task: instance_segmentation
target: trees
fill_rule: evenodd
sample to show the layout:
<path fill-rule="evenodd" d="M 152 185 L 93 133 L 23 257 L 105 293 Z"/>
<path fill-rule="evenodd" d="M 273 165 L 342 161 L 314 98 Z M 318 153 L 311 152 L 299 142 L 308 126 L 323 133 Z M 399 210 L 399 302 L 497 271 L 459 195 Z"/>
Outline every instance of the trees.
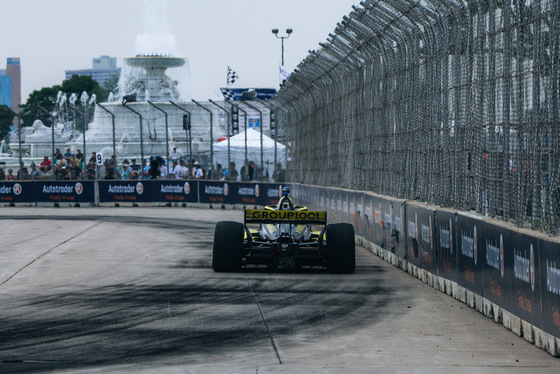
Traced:
<path fill-rule="evenodd" d="M 50 126 L 51 122 L 50 116 L 39 108 L 38 105 L 50 111 L 54 109 L 58 92 L 61 90 L 61 86 L 56 85 L 51 87 L 45 87 L 39 90 L 36 90 L 31 93 L 26 103 L 21 106 L 20 118 L 23 122 L 23 126 L 31 126 L 35 120 L 40 119 L 46 126 Z"/>
<path fill-rule="evenodd" d="M 47 126 L 51 126 L 51 117 L 46 113 L 37 107 L 40 106 L 49 111 L 54 111 L 57 103 L 57 96 L 59 91 L 66 93 L 68 97 L 74 92 L 79 98 L 84 90 L 90 98 L 93 93 L 97 97 L 96 101 L 106 101 L 109 94 L 109 90 L 100 86 L 97 82 L 93 80 L 91 76 L 83 75 L 75 75 L 70 78 L 62 82 L 61 85 L 55 85 L 51 87 L 46 87 L 33 91 L 30 95 L 26 103 L 21 106 L 22 108 L 20 115 L 23 122 L 23 126 L 31 126 L 35 120 L 39 119 Z M 82 106 L 81 100 L 77 100 L 75 105 L 77 110 L 83 113 L 83 109 L 77 107 Z"/>
<path fill-rule="evenodd" d="M 10 131 L 10 127 L 12 123 L 14 116 L 13 112 L 7 107 L 7 106 L 4 105 L 0 106 L 0 141 L 6 138 Z"/>

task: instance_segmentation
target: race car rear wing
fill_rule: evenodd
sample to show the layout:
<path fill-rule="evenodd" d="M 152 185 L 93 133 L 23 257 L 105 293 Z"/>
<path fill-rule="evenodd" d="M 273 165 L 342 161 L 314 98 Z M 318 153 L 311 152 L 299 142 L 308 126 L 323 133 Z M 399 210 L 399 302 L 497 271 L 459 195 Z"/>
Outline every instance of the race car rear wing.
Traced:
<path fill-rule="evenodd" d="M 326 225 L 327 219 L 327 213 L 324 211 L 295 211 L 291 210 L 285 211 L 279 210 L 275 211 L 269 210 L 245 210 L 244 219 L 245 224 L 250 223 L 263 223 L 267 224 L 270 223 L 274 224 L 278 223 L 301 224 L 311 224 Z"/>

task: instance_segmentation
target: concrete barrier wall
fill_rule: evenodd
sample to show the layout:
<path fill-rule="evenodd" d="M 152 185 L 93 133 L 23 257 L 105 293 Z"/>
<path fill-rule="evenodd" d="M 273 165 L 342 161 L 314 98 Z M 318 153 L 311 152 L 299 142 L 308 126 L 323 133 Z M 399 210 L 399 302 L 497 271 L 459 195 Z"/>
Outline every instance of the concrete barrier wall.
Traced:
<path fill-rule="evenodd" d="M 556 356 L 560 355 L 560 241 L 529 230 L 523 230 L 499 221 L 463 212 L 454 211 L 362 192 L 302 185 L 292 185 L 292 195 L 299 204 L 305 204 L 314 209 L 327 210 L 329 222 L 346 222 L 354 225 L 359 243 L 377 255 L 435 288 L 467 304 L 530 342 Z"/>

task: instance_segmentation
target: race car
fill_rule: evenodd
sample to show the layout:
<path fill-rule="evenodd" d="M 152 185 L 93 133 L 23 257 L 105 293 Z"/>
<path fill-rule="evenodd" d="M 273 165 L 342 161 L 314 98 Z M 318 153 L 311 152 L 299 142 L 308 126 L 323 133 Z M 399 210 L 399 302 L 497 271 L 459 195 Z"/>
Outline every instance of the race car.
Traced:
<path fill-rule="evenodd" d="M 333 273 L 353 273 L 355 269 L 355 239 L 353 226 L 345 223 L 327 224 L 327 213 L 323 211 L 310 211 L 304 206 L 295 205 L 289 195 L 290 187 L 284 187 L 278 204 L 265 206 L 263 210 L 244 210 L 244 223 L 229 221 L 218 222 L 215 228 L 212 263 L 213 270 L 217 272 L 236 272 L 249 265 L 265 265 L 271 270 L 284 269 L 290 270 L 305 266 L 322 267 Z"/>

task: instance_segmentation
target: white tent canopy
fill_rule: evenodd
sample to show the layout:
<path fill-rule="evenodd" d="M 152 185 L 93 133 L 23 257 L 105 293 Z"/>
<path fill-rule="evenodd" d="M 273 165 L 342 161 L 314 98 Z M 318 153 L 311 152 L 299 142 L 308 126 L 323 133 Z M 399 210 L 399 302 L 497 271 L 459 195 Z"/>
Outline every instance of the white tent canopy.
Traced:
<path fill-rule="evenodd" d="M 245 132 L 242 132 L 234 136 L 230 137 L 230 161 L 235 162 L 237 171 L 245 164 L 245 144 L 247 145 L 247 159 L 253 162 L 260 167 L 261 161 L 261 133 L 252 129 L 246 130 L 247 139 L 245 143 Z M 282 163 L 282 168 L 286 168 L 285 145 L 282 144 L 263 134 L 262 137 L 262 145 L 264 166 L 268 171 L 271 178 L 275 169 L 274 164 L 275 143 L 277 148 L 277 162 Z M 214 144 L 214 163 L 220 163 L 224 169 L 228 168 L 228 139 Z"/>

